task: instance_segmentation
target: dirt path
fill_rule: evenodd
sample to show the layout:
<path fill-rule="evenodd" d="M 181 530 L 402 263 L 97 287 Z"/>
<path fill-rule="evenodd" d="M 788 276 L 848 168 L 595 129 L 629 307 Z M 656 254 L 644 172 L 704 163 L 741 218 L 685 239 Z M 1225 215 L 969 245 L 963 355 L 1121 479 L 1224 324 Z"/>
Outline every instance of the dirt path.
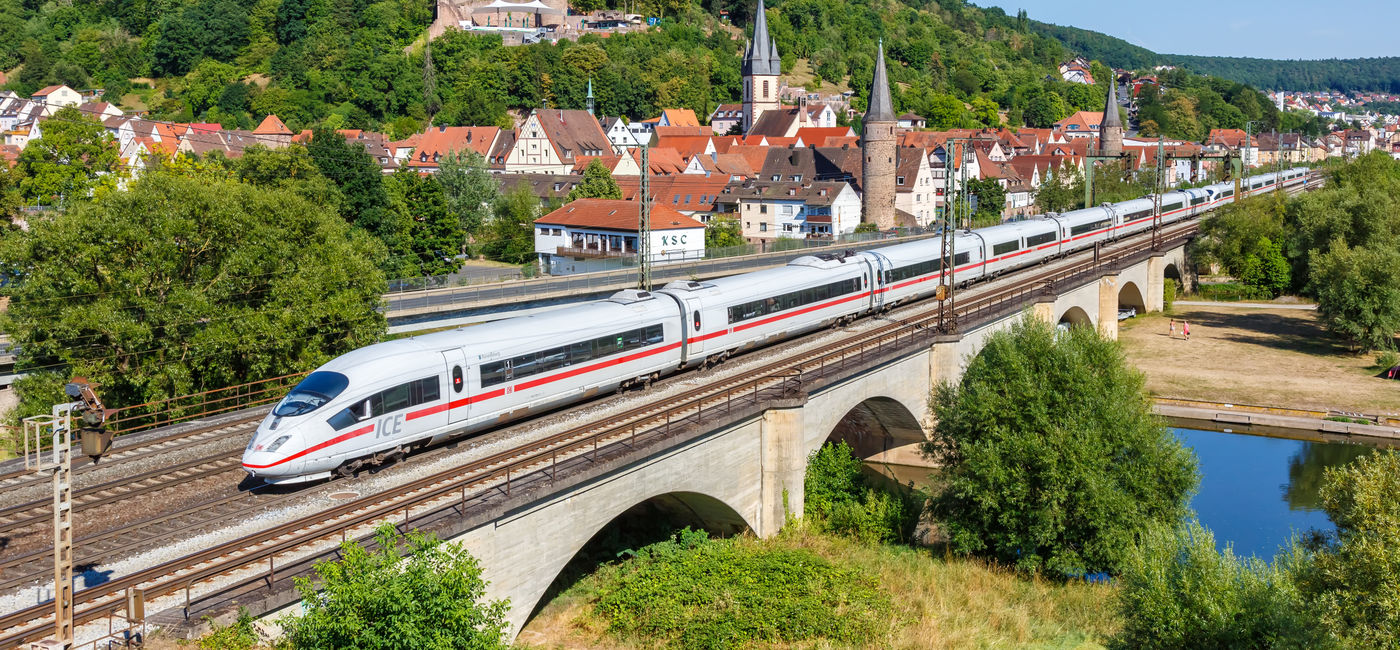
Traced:
<path fill-rule="evenodd" d="M 1400 415 L 1400 382 L 1377 378 L 1373 354 L 1354 356 L 1324 329 L 1315 311 L 1266 306 L 1245 307 L 1221 304 L 1177 304 L 1171 315 L 1153 314 L 1122 322 L 1119 335 L 1130 360 L 1146 373 L 1148 390 L 1158 396 L 1274 406 L 1343 410 Z M 1179 323 L 1176 338 L 1168 337 L 1168 318 L 1190 321 L 1192 339 L 1182 340 Z"/>

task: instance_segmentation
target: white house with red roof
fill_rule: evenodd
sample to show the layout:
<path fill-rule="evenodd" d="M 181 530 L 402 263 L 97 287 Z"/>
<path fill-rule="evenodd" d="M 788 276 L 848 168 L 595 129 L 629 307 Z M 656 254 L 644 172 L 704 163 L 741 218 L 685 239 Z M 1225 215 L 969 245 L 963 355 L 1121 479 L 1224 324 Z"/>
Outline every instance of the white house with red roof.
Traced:
<path fill-rule="evenodd" d="M 440 167 L 440 161 L 454 153 L 463 152 L 474 152 L 484 157 L 488 155 L 500 135 L 501 131 L 499 127 L 491 126 L 431 126 L 419 136 L 416 146 L 405 162 L 407 166 L 420 171 L 436 173 Z"/>
<path fill-rule="evenodd" d="M 640 203 L 635 201 L 591 198 L 576 200 L 535 220 L 535 248 L 541 268 L 552 275 L 564 275 L 617 268 L 623 259 L 637 257 L 639 248 Z M 650 238 L 649 255 L 654 264 L 662 264 L 702 258 L 705 250 L 704 224 L 682 214 L 669 206 L 656 203 L 650 209 Z"/>
<path fill-rule="evenodd" d="M 43 103 L 47 108 L 45 113 L 51 115 L 62 107 L 79 105 L 84 102 L 81 94 L 65 85 L 52 85 L 42 89 L 31 96 L 32 101 Z"/>

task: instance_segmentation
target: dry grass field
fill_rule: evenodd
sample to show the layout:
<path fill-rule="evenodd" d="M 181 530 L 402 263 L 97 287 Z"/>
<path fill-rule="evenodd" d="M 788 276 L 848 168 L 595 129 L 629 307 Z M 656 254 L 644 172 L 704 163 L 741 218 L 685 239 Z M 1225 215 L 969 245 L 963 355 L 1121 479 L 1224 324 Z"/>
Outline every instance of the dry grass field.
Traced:
<path fill-rule="evenodd" d="M 1324 329 L 1315 311 L 1284 307 L 1242 307 L 1221 303 L 1208 306 L 1176 304 L 1170 316 L 1157 313 L 1121 322 L 1120 337 L 1130 361 L 1146 374 L 1148 391 L 1157 396 L 1286 407 L 1345 410 L 1370 413 L 1400 414 L 1400 382 L 1378 378 L 1374 354 L 1355 355 Z M 1190 321 L 1191 339 L 1172 338 L 1168 334 L 1168 319 Z"/>

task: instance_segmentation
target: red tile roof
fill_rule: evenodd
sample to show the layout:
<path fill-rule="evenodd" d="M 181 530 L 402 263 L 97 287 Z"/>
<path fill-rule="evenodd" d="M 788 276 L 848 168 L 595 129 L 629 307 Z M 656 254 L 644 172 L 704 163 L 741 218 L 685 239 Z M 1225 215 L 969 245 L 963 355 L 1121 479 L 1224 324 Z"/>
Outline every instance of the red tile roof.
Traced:
<path fill-rule="evenodd" d="M 438 126 L 429 128 L 421 134 L 407 163 L 411 167 L 435 167 L 440 159 L 454 152 L 473 151 L 486 157 L 500 130 L 497 126 L 470 126 L 456 127 Z"/>
<path fill-rule="evenodd" d="M 535 223 L 630 232 L 637 232 L 640 204 L 633 201 L 589 198 L 576 200 L 537 219 Z M 663 204 L 655 203 L 650 210 L 651 230 L 704 229 L 705 225 Z"/>
<path fill-rule="evenodd" d="M 269 114 L 264 119 L 253 131 L 253 135 L 292 135 L 292 133 L 280 119 L 274 114 Z"/>

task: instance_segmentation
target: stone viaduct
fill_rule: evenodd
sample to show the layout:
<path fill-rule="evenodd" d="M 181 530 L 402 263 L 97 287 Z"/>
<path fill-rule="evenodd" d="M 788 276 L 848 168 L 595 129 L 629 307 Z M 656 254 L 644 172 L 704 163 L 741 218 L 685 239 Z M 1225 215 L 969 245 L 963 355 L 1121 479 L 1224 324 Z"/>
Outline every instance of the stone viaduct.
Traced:
<path fill-rule="evenodd" d="M 955 381 L 989 335 L 1011 325 L 1028 312 L 1022 308 L 963 328 L 961 334 L 938 336 L 933 343 L 882 361 L 877 365 L 836 379 L 792 399 L 771 401 L 742 418 L 720 424 L 678 445 L 635 458 L 585 480 L 556 489 L 527 504 L 504 511 L 453 536 L 481 561 L 491 597 L 511 599 L 510 622 L 516 632 L 528 619 L 568 562 L 597 534 L 624 513 L 642 506 L 684 522 L 722 533 L 750 531 L 760 536 L 775 535 L 788 517 L 803 512 L 805 459 L 829 439 L 844 438 L 866 458 L 902 448 L 907 454 L 927 437 L 929 395 L 938 382 Z M 1186 278 L 1182 245 L 1092 278 L 1034 301 L 1028 313 L 1059 323 L 1095 327 L 1116 339 L 1119 308 L 1133 307 L 1140 313 L 1162 310 L 1164 277 Z M 838 427 L 844 420 L 858 426 Z"/>

